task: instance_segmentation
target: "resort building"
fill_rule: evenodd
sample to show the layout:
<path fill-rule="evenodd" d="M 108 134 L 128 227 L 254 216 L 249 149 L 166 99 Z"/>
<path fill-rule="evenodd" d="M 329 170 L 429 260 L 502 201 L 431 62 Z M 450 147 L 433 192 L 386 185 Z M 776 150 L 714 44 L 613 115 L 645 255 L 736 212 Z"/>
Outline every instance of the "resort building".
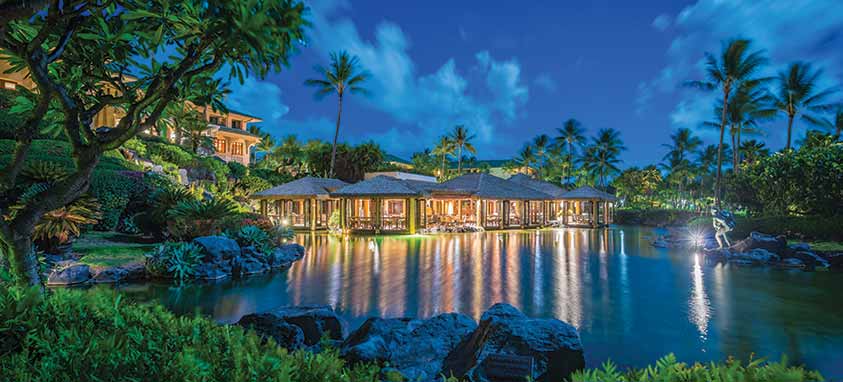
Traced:
<path fill-rule="evenodd" d="M 231 111 L 224 113 L 187 103 L 193 108 L 202 113 L 209 127 L 204 134 L 213 138 L 214 151 L 212 154 L 227 162 L 235 161 L 245 165 L 249 165 L 251 148 L 260 142 L 261 138 L 248 132 L 247 125 L 251 123 L 261 122 L 260 118 L 239 112 Z M 26 71 L 10 71 L 11 67 L 7 61 L 0 57 L 0 89 L 13 90 L 22 87 L 33 91 L 37 87 Z M 125 114 L 119 107 L 106 107 L 94 117 L 92 127 L 115 127 Z M 155 135 L 154 131 L 145 131 L 146 134 Z M 126 78 L 134 80 L 131 76 Z M 171 140 L 175 137 L 171 135 Z"/>
<path fill-rule="evenodd" d="M 323 230 L 328 228 L 331 215 L 339 207 L 340 199 L 330 196 L 332 192 L 349 184 L 337 179 L 306 177 L 253 194 L 252 198 L 258 201 L 261 214 L 268 217 L 275 222 L 288 225 L 297 230 Z"/>
<path fill-rule="evenodd" d="M 285 222 L 296 229 L 318 230 L 326 228 L 331 211 L 339 208 L 339 225 L 343 232 L 364 233 L 461 232 L 465 231 L 532 228 L 551 226 L 601 227 L 612 223 L 615 197 L 590 187 L 583 187 L 567 192 L 554 184 L 519 175 L 506 179 L 483 173 L 471 173 L 440 183 L 404 176 L 392 176 L 377 174 L 355 184 L 349 184 L 333 179 L 305 178 L 255 194 L 253 198 L 260 200 L 261 213 L 277 221 Z"/>

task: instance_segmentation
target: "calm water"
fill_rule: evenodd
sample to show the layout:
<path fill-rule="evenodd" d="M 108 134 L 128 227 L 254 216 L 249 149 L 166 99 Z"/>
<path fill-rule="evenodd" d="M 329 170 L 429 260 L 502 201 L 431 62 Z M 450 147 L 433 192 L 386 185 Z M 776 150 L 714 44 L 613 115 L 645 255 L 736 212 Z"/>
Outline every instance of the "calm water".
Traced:
<path fill-rule="evenodd" d="M 730 355 L 745 358 L 751 353 L 777 359 L 784 353 L 792 360 L 820 370 L 828 377 L 843 378 L 843 274 L 831 272 L 808 272 L 738 267 L 709 263 L 689 250 L 652 248 L 647 241 L 656 233 L 648 228 L 622 227 L 598 230 L 569 229 L 427 236 L 337 238 L 324 235 L 302 235 L 299 240 L 307 249 L 307 256 L 286 272 L 239 281 L 229 281 L 218 284 L 176 288 L 163 285 L 124 286 L 123 291 L 141 300 L 158 300 L 179 314 L 198 310 L 222 322 L 236 322 L 242 315 L 288 304 L 332 304 L 354 329 L 371 315 L 428 317 L 443 312 L 463 312 L 478 319 L 484 310 L 496 302 L 509 302 L 531 316 L 554 317 L 576 326 L 581 333 L 589 366 L 596 366 L 608 358 L 622 365 L 644 365 L 672 351 L 682 360 L 718 360 Z"/>

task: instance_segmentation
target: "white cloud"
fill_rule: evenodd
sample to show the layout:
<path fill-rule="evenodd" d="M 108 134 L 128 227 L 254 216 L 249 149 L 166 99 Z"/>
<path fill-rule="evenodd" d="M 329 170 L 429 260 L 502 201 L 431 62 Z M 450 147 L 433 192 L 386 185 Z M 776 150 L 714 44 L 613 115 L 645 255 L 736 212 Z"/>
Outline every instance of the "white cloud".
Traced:
<path fill-rule="evenodd" d="M 703 78 L 702 61 L 704 52 L 718 52 L 722 41 L 732 38 L 750 38 L 757 49 L 763 49 L 772 61 L 763 75 L 772 75 L 785 68 L 788 63 L 798 60 L 808 61 L 827 69 L 824 86 L 829 86 L 840 82 L 843 69 L 843 52 L 839 48 L 843 43 L 843 14 L 840 10 L 840 0 L 815 0 L 796 3 L 776 0 L 739 1 L 735 0 L 700 0 L 680 11 L 671 25 L 678 32 L 666 53 L 668 63 L 659 73 L 657 77 L 638 85 L 637 110 L 644 111 L 658 98 L 676 103 L 670 118 L 675 127 L 698 127 L 700 122 L 710 117 L 715 95 L 680 88 L 680 84 L 686 80 Z M 658 16 L 652 25 L 657 28 L 662 24 Z M 777 138 L 781 129 L 772 135 Z"/>
<path fill-rule="evenodd" d="M 235 110 L 255 115 L 260 115 L 264 120 L 263 126 L 275 127 L 280 125 L 283 118 L 290 110 L 289 106 L 282 102 L 282 92 L 279 86 L 269 81 L 264 81 L 251 77 L 245 79 L 243 85 L 236 81 L 230 85 L 232 92 L 225 101 L 228 106 Z"/>
<path fill-rule="evenodd" d="M 667 14 L 660 14 L 653 20 L 652 25 L 655 28 L 660 31 L 664 31 L 670 26 L 672 22 L 672 18 Z"/>

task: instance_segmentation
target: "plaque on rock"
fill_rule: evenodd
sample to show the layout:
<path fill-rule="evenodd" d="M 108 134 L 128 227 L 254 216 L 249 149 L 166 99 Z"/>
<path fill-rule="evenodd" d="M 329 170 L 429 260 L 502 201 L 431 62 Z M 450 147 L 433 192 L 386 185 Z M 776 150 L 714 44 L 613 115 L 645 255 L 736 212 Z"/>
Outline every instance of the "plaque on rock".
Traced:
<path fill-rule="evenodd" d="M 482 362 L 481 367 L 483 372 L 490 382 L 525 382 L 533 378 L 533 357 L 504 354 L 489 354 Z"/>

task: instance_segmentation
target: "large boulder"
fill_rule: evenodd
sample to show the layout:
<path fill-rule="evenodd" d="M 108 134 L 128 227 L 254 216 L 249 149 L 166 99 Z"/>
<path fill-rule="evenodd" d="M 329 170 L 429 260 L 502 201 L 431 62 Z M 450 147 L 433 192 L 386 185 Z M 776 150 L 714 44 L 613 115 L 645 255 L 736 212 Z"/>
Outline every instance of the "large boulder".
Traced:
<path fill-rule="evenodd" d="M 302 330 L 298 326 L 290 324 L 282 320 L 270 313 L 259 313 L 244 316 L 239 320 L 237 324 L 246 328 L 251 329 L 264 338 L 272 338 L 280 346 L 290 350 L 296 350 L 304 347 L 304 335 Z"/>
<path fill-rule="evenodd" d="M 317 305 L 311 306 L 306 305 L 304 306 L 289 306 L 277 308 L 268 312 L 260 313 L 262 322 L 275 322 L 289 324 L 299 327 L 302 331 L 305 345 L 310 346 L 318 344 L 323 335 L 327 334 L 328 338 L 332 340 L 343 340 L 345 328 L 343 322 L 330 306 L 321 306 Z M 256 314 L 242 317 L 251 321 Z"/>
<path fill-rule="evenodd" d="M 537 319 L 529 318 L 509 304 L 496 304 L 483 314 L 478 328 L 467 338 L 460 343 L 445 359 L 442 371 L 444 375 L 453 375 L 459 378 L 467 378 L 476 382 L 489 380 L 486 371 L 486 358 L 498 354 L 529 357 L 533 359 L 533 375 L 529 377 L 536 381 L 562 381 L 575 371 L 585 367 L 582 343 L 576 329 L 567 323 L 554 319 Z"/>
<path fill-rule="evenodd" d="M 201 280 L 220 280 L 228 277 L 231 275 L 232 269 L 230 262 L 224 262 L 208 262 L 199 264 L 194 270 L 194 277 Z"/>
<path fill-rule="evenodd" d="M 441 370 L 445 357 L 451 352 L 477 328 L 477 324 L 469 317 L 461 314 L 449 313 L 439 315 L 426 320 L 403 318 L 370 318 L 344 341 L 341 348 L 341 356 L 349 362 L 376 363 L 389 366 L 392 370 L 400 373 L 408 380 L 421 380 L 426 381 L 436 379 Z"/>
<path fill-rule="evenodd" d="M 121 282 L 127 278 L 128 272 L 127 270 L 121 267 L 102 267 L 94 270 L 92 278 L 92 282 L 97 283 L 117 283 Z"/>
<path fill-rule="evenodd" d="M 268 264 L 258 257 L 254 256 L 243 255 L 236 257 L 231 260 L 231 272 L 236 275 L 245 276 L 267 272 L 270 268 Z"/>
<path fill-rule="evenodd" d="M 51 286 L 74 285 L 88 282 L 91 278 L 90 266 L 71 260 L 57 262 L 48 275 L 46 284 Z"/>
<path fill-rule="evenodd" d="M 792 255 L 793 258 L 796 258 L 803 262 L 807 267 L 812 268 L 820 267 L 821 268 L 829 268 L 831 265 L 826 259 L 819 256 L 813 252 L 809 251 L 795 251 Z"/>
<path fill-rule="evenodd" d="M 786 237 L 782 236 L 774 236 L 752 231 L 747 238 L 736 243 L 730 248 L 733 252 L 746 253 L 751 251 L 754 249 L 762 249 L 777 254 L 781 254 L 788 249 Z"/>
<path fill-rule="evenodd" d="M 756 248 L 744 253 L 731 253 L 728 257 L 729 262 L 740 262 L 756 264 L 768 264 L 777 262 L 780 260 L 780 256 L 763 248 Z"/>
<path fill-rule="evenodd" d="M 231 259 L 241 254 L 241 248 L 235 240 L 222 236 L 206 236 L 193 239 L 193 243 L 201 247 L 204 255 L 203 262 L 219 262 Z"/>
<path fill-rule="evenodd" d="M 290 243 L 275 248 L 268 258 L 269 264 L 274 268 L 288 267 L 294 262 L 303 258 L 305 251 L 304 247 L 295 243 Z"/>

